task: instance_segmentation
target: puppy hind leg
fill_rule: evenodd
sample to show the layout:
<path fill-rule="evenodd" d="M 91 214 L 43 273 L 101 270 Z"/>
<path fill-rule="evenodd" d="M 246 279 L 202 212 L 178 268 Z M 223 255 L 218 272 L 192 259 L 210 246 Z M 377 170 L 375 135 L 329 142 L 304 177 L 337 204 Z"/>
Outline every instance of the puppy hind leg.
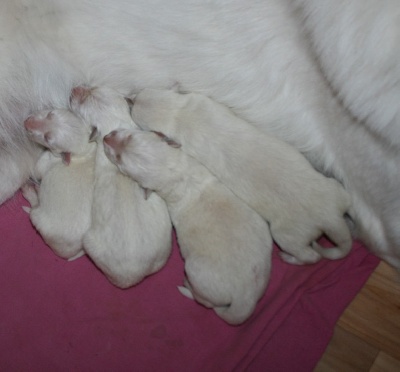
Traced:
<path fill-rule="evenodd" d="M 206 297 L 208 297 L 208 296 L 204 294 L 200 293 L 194 288 L 193 287 L 190 282 L 186 277 L 184 280 L 184 286 L 178 286 L 178 290 L 180 291 L 182 295 L 196 301 L 197 302 L 207 308 L 212 308 L 216 305 Z"/>
<path fill-rule="evenodd" d="M 193 295 L 191 287 L 189 281 L 185 277 L 183 286 L 177 286 L 178 289 L 181 294 L 186 297 L 192 300 L 196 300 L 195 299 Z"/>
<path fill-rule="evenodd" d="M 313 249 L 317 252 L 323 257 L 331 260 L 335 260 L 340 259 L 346 257 L 350 253 L 352 246 L 352 237 L 350 231 L 346 222 L 344 218 L 338 218 L 328 227 L 324 229 L 324 234 L 337 246 L 328 248 L 321 246 L 318 242 L 313 242 L 312 245 Z"/>
<path fill-rule="evenodd" d="M 192 300 L 194 300 L 194 298 L 192 292 L 187 287 L 183 286 L 177 286 L 178 289 L 181 294 L 186 297 Z"/>
<path fill-rule="evenodd" d="M 237 298 L 233 300 L 231 304 L 227 306 L 220 306 L 214 307 L 214 310 L 217 315 L 224 320 L 229 324 L 233 325 L 237 325 L 241 324 L 249 318 L 252 314 L 256 305 L 256 301 L 250 301 L 246 298 L 242 297 L 241 298 Z"/>
<path fill-rule="evenodd" d="M 75 255 L 69 258 L 68 259 L 69 262 L 73 261 L 85 255 L 85 251 L 83 249 L 80 251 Z"/>
<path fill-rule="evenodd" d="M 31 208 L 27 207 L 23 207 L 24 210 L 29 213 L 31 209 L 37 207 L 39 204 L 39 200 L 35 185 L 35 184 L 30 181 L 27 182 L 21 187 L 21 191 L 23 196 L 30 204 Z"/>
<path fill-rule="evenodd" d="M 284 262 L 291 264 L 296 265 L 312 264 L 317 262 L 321 259 L 321 255 L 305 242 L 302 242 L 300 238 L 297 238 L 287 232 L 279 231 L 279 232 L 271 226 L 271 233 L 274 240 L 281 249 L 280 256 Z"/>

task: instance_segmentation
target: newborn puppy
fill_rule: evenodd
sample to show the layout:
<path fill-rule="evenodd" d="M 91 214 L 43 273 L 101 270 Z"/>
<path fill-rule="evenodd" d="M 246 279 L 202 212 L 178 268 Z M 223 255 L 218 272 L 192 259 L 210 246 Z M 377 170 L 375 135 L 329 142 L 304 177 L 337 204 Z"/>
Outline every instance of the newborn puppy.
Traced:
<path fill-rule="evenodd" d="M 171 221 L 164 201 L 155 194 L 145 201 L 143 189 L 130 178 L 123 175 L 118 171 L 117 167 L 108 160 L 104 152 L 102 140 L 99 135 L 95 163 L 95 181 L 92 211 L 92 224 L 84 239 L 84 246 L 87 253 L 113 284 L 121 288 L 126 288 L 138 283 L 147 276 L 161 269 L 168 259 L 171 248 Z M 113 90 L 106 88 L 97 88 L 89 89 L 82 87 L 73 88 L 70 101 L 72 110 L 80 114 L 88 123 L 97 126 L 99 132 L 103 135 L 117 128 L 135 128 L 130 116 L 128 104 L 123 97 Z"/>
<path fill-rule="evenodd" d="M 166 202 L 174 226 L 175 226 L 182 255 L 185 260 L 185 270 L 186 274 L 185 287 L 180 287 L 181 293 L 197 301 L 207 307 L 212 307 L 219 316 L 230 324 L 241 324 L 252 314 L 257 302 L 263 294 L 269 278 L 272 246 L 272 241 L 267 224 L 262 218 L 221 183 L 201 164 L 181 151 L 168 145 L 160 136 L 154 133 L 125 130 L 112 131 L 104 138 L 105 152 L 124 174 L 129 175 L 145 188 L 156 191 Z"/>
<path fill-rule="evenodd" d="M 88 138 L 87 133 L 91 133 L 91 136 L 95 136 L 96 128 L 92 127 L 90 132 L 90 128 L 85 122 L 70 111 L 65 109 L 57 110 L 44 110 L 36 113 L 25 120 L 24 125 L 29 138 L 33 141 L 43 146 L 52 152 L 56 156 L 61 157 L 66 164 L 69 165 L 71 153 L 79 155 L 88 153 Z"/>
<path fill-rule="evenodd" d="M 95 144 L 89 142 L 93 130 L 84 121 L 68 110 L 61 109 L 49 111 L 41 111 L 25 120 L 25 128 L 30 138 L 50 150 L 44 152 L 36 165 L 33 177 L 40 182 L 40 188 L 29 182 L 22 187 L 23 196 L 31 203 L 30 219 L 43 238 L 56 254 L 63 258 L 70 259 L 76 258 L 84 254 L 82 240 L 84 235 L 90 226 L 93 185 L 94 180 L 93 176 Z"/>
<path fill-rule="evenodd" d="M 314 170 L 308 162 L 296 149 L 285 143 L 261 132 L 236 116 L 226 107 L 204 96 L 197 94 L 180 94 L 170 90 L 145 89 L 136 96 L 132 112 L 133 119 L 143 129 L 159 131 L 182 145 L 182 149 L 202 163 L 230 189 L 269 222 L 272 236 L 283 251 L 281 255 L 285 261 L 294 264 L 313 263 L 319 260 L 321 256 L 331 259 L 338 259 L 347 255 L 351 249 L 352 243 L 351 235 L 343 217 L 350 205 L 350 200 L 347 194 L 336 180 L 327 178 Z M 324 234 L 337 246 L 326 250 L 314 241 Z"/>

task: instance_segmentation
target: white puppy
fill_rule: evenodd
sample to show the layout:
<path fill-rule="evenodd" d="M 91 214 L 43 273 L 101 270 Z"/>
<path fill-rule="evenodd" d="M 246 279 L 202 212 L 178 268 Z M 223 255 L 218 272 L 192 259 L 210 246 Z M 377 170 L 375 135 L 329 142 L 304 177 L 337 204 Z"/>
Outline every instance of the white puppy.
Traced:
<path fill-rule="evenodd" d="M 261 217 L 214 177 L 205 167 L 179 150 L 168 145 L 155 133 L 126 130 L 112 131 L 104 140 L 106 153 L 122 172 L 130 176 L 147 189 L 154 190 L 166 201 L 173 224 L 175 226 L 182 255 L 185 260 L 185 270 L 186 274 L 185 287 L 180 287 L 181 293 L 196 300 L 207 307 L 212 307 L 221 318 L 231 324 L 241 324 L 252 314 L 257 302 L 264 292 L 269 278 L 272 246 L 272 241 L 267 224 Z"/>
<path fill-rule="evenodd" d="M 260 129 L 285 141 L 299 149 L 317 169 L 341 181 L 352 198 L 351 213 L 358 235 L 374 253 L 400 269 L 400 230 L 397 225 L 400 218 L 400 153 L 395 147 L 400 141 L 400 120 L 398 100 L 400 93 L 398 57 L 400 53 L 398 11 L 398 1 L 364 0 L 234 0 L 230 1 L 124 0 L 34 0 L 2 0 L 0 6 L 0 204 L 13 195 L 28 177 L 38 155 L 38 147 L 29 142 L 21 124 L 30 113 L 49 107 L 65 107 L 72 87 L 86 80 L 96 85 L 111 86 L 126 96 L 147 87 L 165 88 L 179 80 L 185 90 L 202 93 L 230 107 L 236 114 Z M 306 17 L 303 24 L 297 8 L 299 4 Z M 388 147 L 388 138 L 394 146 Z"/>
<path fill-rule="evenodd" d="M 352 245 L 351 235 L 343 217 L 350 205 L 348 195 L 336 180 L 327 178 L 315 171 L 304 157 L 293 147 L 271 136 L 266 135 L 235 115 L 224 106 L 202 95 L 196 94 L 180 94 L 170 90 L 145 89 L 136 96 L 132 112 L 133 120 L 143 128 L 162 132 L 168 137 L 182 144 L 182 149 L 205 165 L 208 169 L 237 195 L 269 222 L 273 238 L 287 254 L 282 254 L 283 259 L 290 263 L 300 264 L 317 262 L 322 256 L 331 259 L 340 259 L 348 254 Z M 335 248 L 324 249 L 314 241 L 324 234 L 337 244 Z"/>
<path fill-rule="evenodd" d="M 168 212 L 164 201 L 155 194 L 145 201 L 143 191 L 137 183 L 120 173 L 115 165 L 108 160 L 104 152 L 102 141 L 99 141 L 95 163 L 95 182 L 92 213 L 92 224 L 84 239 L 84 246 L 87 253 L 114 285 L 124 288 L 134 285 L 141 281 L 144 277 L 157 271 L 163 267 L 169 256 L 171 248 L 171 224 Z M 116 128 L 135 128 L 129 113 L 129 107 L 123 96 L 108 88 L 89 89 L 81 87 L 73 89 L 71 97 L 71 107 L 91 124 L 96 125 L 100 133 L 105 134 Z"/>
<path fill-rule="evenodd" d="M 93 175 L 95 143 L 89 143 L 90 135 L 93 134 L 90 127 L 81 119 L 68 110 L 59 109 L 50 111 L 42 111 L 28 118 L 24 123 L 30 139 L 50 149 L 43 153 L 36 166 L 35 177 L 40 183 L 40 188 L 28 182 L 22 189 L 24 197 L 31 203 L 30 219 L 43 238 L 56 254 L 67 259 L 77 258 L 84 253 L 82 241 L 84 235 L 90 227 L 94 174 Z"/>

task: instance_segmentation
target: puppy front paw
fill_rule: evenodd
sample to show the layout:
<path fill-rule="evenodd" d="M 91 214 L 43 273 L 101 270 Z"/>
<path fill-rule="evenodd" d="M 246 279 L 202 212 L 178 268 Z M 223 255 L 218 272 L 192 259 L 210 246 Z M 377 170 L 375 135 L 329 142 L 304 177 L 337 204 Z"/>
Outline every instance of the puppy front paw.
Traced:
<path fill-rule="evenodd" d="M 30 203 L 31 207 L 36 207 L 38 204 L 38 198 L 36 186 L 33 182 L 29 181 L 21 187 L 21 191 L 24 198 Z M 23 208 L 26 212 L 30 213 L 31 208 L 27 207 Z"/>

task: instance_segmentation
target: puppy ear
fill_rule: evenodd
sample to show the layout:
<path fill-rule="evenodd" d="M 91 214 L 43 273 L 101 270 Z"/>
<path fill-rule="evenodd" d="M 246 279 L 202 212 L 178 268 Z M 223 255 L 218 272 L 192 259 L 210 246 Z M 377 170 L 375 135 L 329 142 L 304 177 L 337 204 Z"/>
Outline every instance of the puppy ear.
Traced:
<path fill-rule="evenodd" d="M 96 141 L 99 136 L 99 132 L 97 128 L 98 127 L 92 126 L 92 131 L 89 138 L 89 142 L 93 142 Z"/>
<path fill-rule="evenodd" d="M 49 143 L 52 138 L 52 135 L 50 131 L 49 131 L 45 133 L 44 134 L 44 139 L 46 143 L 46 144 L 50 144 Z"/>
<path fill-rule="evenodd" d="M 132 134 L 128 134 L 130 135 L 126 136 L 126 138 L 124 138 L 122 142 L 123 146 L 127 146 L 132 139 Z"/>
<path fill-rule="evenodd" d="M 125 99 L 128 104 L 130 109 L 132 109 L 133 106 L 135 101 L 136 95 L 134 95 L 130 97 L 125 97 Z"/>
<path fill-rule="evenodd" d="M 147 200 L 148 200 L 148 199 L 151 195 L 152 194 L 152 190 L 150 190 L 146 188 L 142 188 L 144 193 L 144 199 Z"/>
<path fill-rule="evenodd" d="M 181 84 L 180 86 L 179 82 L 176 81 L 170 88 L 170 90 L 171 90 L 176 93 L 180 93 L 181 89 Z"/>
<path fill-rule="evenodd" d="M 41 179 L 38 179 L 32 176 L 30 178 L 29 176 L 28 182 L 33 185 L 38 186 L 40 186 L 41 182 Z"/>
<path fill-rule="evenodd" d="M 68 166 L 70 164 L 71 160 L 71 153 L 69 152 L 62 152 L 61 154 L 62 162 L 66 165 Z"/>
<path fill-rule="evenodd" d="M 181 146 L 182 145 L 178 143 L 172 139 L 168 137 L 163 133 L 158 131 L 151 131 L 154 133 L 158 136 L 165 142 L 170 146 L 174 148 L 180 148 Z"/>
<path fill-rule="evenodd" d="M 174 148 L 180 148 L 181 146 L 182 145 L 173 140 L 167 137 L 167 139 L 165 140 L 168 145 Z"/>

